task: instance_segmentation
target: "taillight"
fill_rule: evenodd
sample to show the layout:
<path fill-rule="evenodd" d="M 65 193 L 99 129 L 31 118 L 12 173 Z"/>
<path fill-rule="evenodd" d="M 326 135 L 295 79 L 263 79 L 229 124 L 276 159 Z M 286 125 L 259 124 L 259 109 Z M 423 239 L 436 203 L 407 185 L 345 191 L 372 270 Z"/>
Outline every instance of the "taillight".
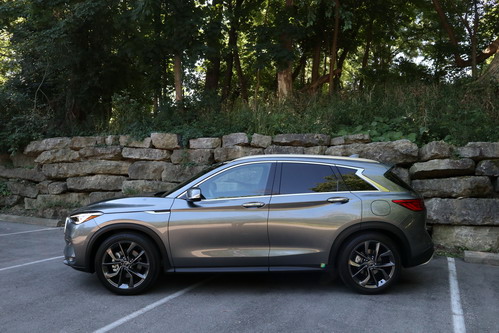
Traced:
<path fill-rule="evenodd" d="M 403 200 L 393 200 L 391 201 L 406 208 L 413 211 L 421 211 L 425 209 L 424 202 L 422 199 L 407 199 Z"/>

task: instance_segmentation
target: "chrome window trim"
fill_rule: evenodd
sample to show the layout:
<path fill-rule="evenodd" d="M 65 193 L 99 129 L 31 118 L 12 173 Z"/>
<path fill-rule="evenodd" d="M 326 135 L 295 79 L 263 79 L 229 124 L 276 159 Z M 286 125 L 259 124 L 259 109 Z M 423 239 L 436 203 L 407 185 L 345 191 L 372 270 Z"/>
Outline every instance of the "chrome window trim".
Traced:
<path fill-rule="evenodd" d="M 231 200 L 238 199 L 247 199 L 264 198 L 271 197 L 271 195 L 261 195 L 263 196 L 258 196 L 236 197 L 214 198 L 216 199 L 205 199 L 201 200 L 202 202 L 215 201 Z"/>
<path fill-rule="evenodd" d="M 324 165 L 329 166 L 335 166 L 335 164 L 331 162 L 331 163 L 318 162 L 312 161 L 302 161 L 284 160 L 280 160 L 282 161 L 277 161 L 277 163 L 291 163 L 308 164 Z"/>
<path fill-rule="evenodd" d="M 376 188 L 376 190 L 350 191 L 325 192 L 309 193 L 301 192 L 303 193 L 283 194 L 274 194 L 270 196 L 285 196 L 308 195 L 325 194 L 332 193 L 330 194 L 353 193 L 368 193 L 389 192 L 389 190 L 369 178 L 363 174 L 364 168 L 343 165 L 332 162 L 328 163 L 324 162 L 308 161 L 280 160 L 281 161 L 269 160 L 264 161 L 256 161 L 237 164 L 224 169 L 195 184 L 193 187 L 197 187 L 211 178 L 229 170 L 237 167 L 254 164 L 269 163 L 293 163 L 308 164 L 323 165 L 333 167 L 341 167 L 356 170 L 355 175 L 362 179 L 371 185 Z M 260 195 L 262 196 L 233 197 L 210 199 L 204 199 L 201 201 L 215 201 L 236 199 L 243 198 L 256 198 L 269 197 L 269 195 Z M 175 198 L 178 199 L 187 193 L 184 191 Z"/>
<path fill-rule="evenodd" d="M 309 193 L 311 192 L 306 193 L 304 192 L 300 193 L 284 194 L 275 194 L 271 196 L 273 197 L 292 196 L 296 196 L 313 195 L 335 194 L 351 194 L 351 192 L 349 191 L 340 191 L 336 192 L 317 192 Z"/>
<path fill-rule="evenodd" d="M 253 155 L 241 157 L 234 160 L 235 161 L 243 161 L 247 159 L 256 158 L 266 158 L 279 159 L 283 160 L 291 158 L 306 159 L 319 159 L 330 160 L 330 163 L 335 163 L 335 161 L 358 162 L 363 162 L 377 164 L 382 164 L 378 161 L 374 160 L 365 158 L 355 157 L 337 156 L 333 155 L 321 155 L 299 154 L 262 154 L 258 155 Z"/>

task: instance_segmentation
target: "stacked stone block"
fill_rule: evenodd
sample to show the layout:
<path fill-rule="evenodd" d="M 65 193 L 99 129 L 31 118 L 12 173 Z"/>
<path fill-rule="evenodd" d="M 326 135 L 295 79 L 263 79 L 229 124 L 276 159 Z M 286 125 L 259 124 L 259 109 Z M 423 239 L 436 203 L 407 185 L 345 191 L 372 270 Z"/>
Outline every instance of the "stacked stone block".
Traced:
<path fill-rule="evenodd" d="M 322 134 L 281 134 L 273 137 L 259 134 L 234 133 L 220 137 L 190 139 L 187 147 L 182 147 L 179 136 L 171 133 L 152 133 L 149 137 L 139 140 L 126 136 L 104 136 L 51 138 L 32 142 L 26 147 L 23 153 L 12 156 L 0 156 L 0 180 L 4 189 L 0 199 L 1 206 L 27 209 L 45 217 L 61 217 L 73 208 L 96 201 L 122 196 L 166 191 L 213 164 L 245 156 L 264 154 L 298 154 L 344 156 L 357 156 L 395 165 L 394 172 L 416 189 L 425 199 L 428 216 L 428 224 L 432 226 L 434 238 L 437 243 L 450 246 L 460 246 L 475 250 L 499 250 L 499 142 L 471 142 L 462 147 L 455 147 L 441 141 L 431 142 L 420 148 L 408 140 L 400 140 L 392 142 L 371 142 L 369 135 L 363 134 L 350 135 L 332 138 Z"/>

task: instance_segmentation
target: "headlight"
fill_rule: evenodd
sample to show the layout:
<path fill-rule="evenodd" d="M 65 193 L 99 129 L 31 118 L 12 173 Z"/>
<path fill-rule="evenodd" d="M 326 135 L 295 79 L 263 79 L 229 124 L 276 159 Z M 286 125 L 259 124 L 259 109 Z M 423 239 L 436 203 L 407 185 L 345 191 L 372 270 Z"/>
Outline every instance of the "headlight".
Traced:
<path fill-rule="evenodd" d="M 99 212 L 92 212 L 90 213 L 84 213 L 73 215 L 72 214 L 71 218 L 75 224 L 80 224 L 87 221 L 91 220 L 99 216 L 103 215 L 103 213 Z"/>

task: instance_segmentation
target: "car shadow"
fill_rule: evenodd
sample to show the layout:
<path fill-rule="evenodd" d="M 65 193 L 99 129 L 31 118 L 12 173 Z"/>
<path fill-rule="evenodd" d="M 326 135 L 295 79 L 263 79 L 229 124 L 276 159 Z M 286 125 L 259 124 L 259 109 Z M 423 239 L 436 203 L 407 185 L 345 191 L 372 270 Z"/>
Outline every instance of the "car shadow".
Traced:
<path fill-rule="evenodd" d="M 203 282 L 201 286 L 195 290 L 199 293 L 206 292 L 220 294 L 227 294 L 236 293 L 240 294 L 260 292 L 267 293 L 316 293 L 345 294 L 360 295 L 345 286 L 339 277 L 327 272 L 273 272 L 251 273 L 180 273 L 160 274 L 157 283 L 145 294 L 169 294 L 199 283 Z M 435 277 L 431 266 L 427 265 L 402 270 L 398 283 L 386 293 L 392 295 L 417 293 L 423 290 L 427 290 L 429 285 L 433 284 Z M 85 294 L 102 294 L 103 291 L 107 291 L 101 284 L 95 274 L 76 274 L 74 281 Z"/>

